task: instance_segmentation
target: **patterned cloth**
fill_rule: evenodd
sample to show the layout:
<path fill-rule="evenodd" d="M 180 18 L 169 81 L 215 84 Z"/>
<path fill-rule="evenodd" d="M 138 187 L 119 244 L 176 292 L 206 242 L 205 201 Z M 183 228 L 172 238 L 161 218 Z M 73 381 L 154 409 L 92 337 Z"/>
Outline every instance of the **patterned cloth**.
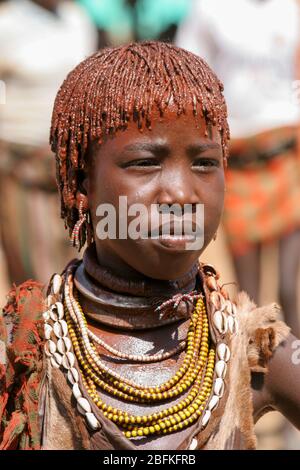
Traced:
<path fill-rule="evenodd" d="M 225 229 L 230 249 L 236 255 L 240 255 L 246 252 L 253 244 L 271 242 L 300 227 L 300 159 L 296 148 L 289 149 L 265 161 L 257 161 L 247 165 L 243 169 L 229 168 L 226 172 L 226 181 L 227 191 L 223 219 Z M 243 159 L 243 155 L 252 154 L 255 150 L 258 154 L 271 153 L 273 149 L 280 148 L 283 142 L 287 142 L 296 135 L 295 129 L 285 128 L 274 131 L 266 132 L 251 139 L 233 142 L 232 159 L 237 158 Z"/>
<path fill-rule="evenodd" d="M 41 313 L 45 311 L 41 285 L 33 281 L 27 281 L 18 287 L 14 287 L 9 294 L 7 304 L 0 315 L 0 450 L 35 450 L 40 448 L 40 433 L 38 415 L 38 409 L 39 391 L 42 383 L 43 361 L 43 319 Z"/>

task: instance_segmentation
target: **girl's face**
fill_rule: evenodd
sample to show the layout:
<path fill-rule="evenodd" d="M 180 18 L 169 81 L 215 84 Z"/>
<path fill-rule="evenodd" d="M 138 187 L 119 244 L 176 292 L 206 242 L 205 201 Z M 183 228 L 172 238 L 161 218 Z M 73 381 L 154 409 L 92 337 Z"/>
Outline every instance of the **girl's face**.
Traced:
<path fill-rule="evenodd" d="M 87 180 L 85 181 L 94 231 L 98 261 L 123 276 L 128 276 L 138 279 L 142 274 L 156 279 L 173 280 L 180 277 L 189 271 L 216 232 L 222 212 L 224 195 L 224 178 L 223 159 L 220 136 L 215 126 L 211 128 L 207 137 L 203 120 L 198 128 L 191 110 L 180 116 L 173 110 L 169 108 L 161 120 L 158 114 L 152 116 L 152 129 L 138 130 L 136 123 L 131 122 L 126 130 L 117 132 L 114 136 L 107 137 L 101 147 L 95 144 L 91 146 L 91 155 Z M 119 218 L 119 196 L 126 196 L 128 207 L 136 203 L 143 204 L 148 211 L 149 216 L 142 216 L 150 219 L 152 205 L 165 204 L 169 205 L 176 204 L 183 209 L 185 204 L 190 204 L 193 209 L 193 222 L 197 216 L 196 204 L 204 204 L 204 242 L 202 247 L 195 250 L 186 249 L 186 240 L 191 240 L 188 236 L 178 241 L 178 237 L 135 239 L 128 237 L 124 239 L 110 239 L 100 240 L 96 233 L 96 226 L 102 218 L 95 214 L 99 204 L 108 203 L 115 207 L 117 218 Z M 128 221 L 133 220 L 135 217 L 128 217 Z"/>

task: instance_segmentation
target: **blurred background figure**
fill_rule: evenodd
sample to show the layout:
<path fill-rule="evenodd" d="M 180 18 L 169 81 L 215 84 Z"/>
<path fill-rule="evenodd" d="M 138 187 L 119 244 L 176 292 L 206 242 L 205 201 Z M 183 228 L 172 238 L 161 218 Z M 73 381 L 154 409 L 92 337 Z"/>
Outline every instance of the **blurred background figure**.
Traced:
<path fill-rule="evenodd" d="M 46 282 L 51 274 L 60 270 L 72 255 L 58 210 L 59 205 L 55 177 L 55 163 L 48 144 L 52 105 L 58 88 L 69 71 L 84 58 L 96 50 L 97 37 L 96 32 L 90 20 L 81 7 L 70 1 L 50 0 L 8 0 L 0 3 L 0 80 L 5 86 L 5 101 L 0 104 L 0 226 L 3 257 L 7 264 L 9 283 L 19 283 L 29 278 L 36 278 Z M 77 256 L 74 249 L 73 256 Z"/>
<path fill-rule="evenodd" d="M 191 0 L 83 0 L 77 0 L 78 3 L 84 7 L 96 26 L 98 31 L 98 46 L 117 45 L 127 42 L 149 39 L 166 40 L 170 42 L 173 40 L 178 25 L 186 15 Z"/>
<path fill-rule="evenodd" d="M 300 13 L 299 3 L 294 0 L 195 0 L 187 17 L 178 30 L 176 41 L 178 45 L 199 54 L 207 61 L 224 83 L 229 115 L 231 134 L 231 156 L 227 173 L 227 192 L 224 215 L 224 226 L 240 289 L 247 291 L 255 301 L 259 303 L 261 272 L 260 268 L 262 247 L 277 240 L 279 249 L 279 278 L 278 295 L 286 320 L 296 336 L 300 337 L 299 316 L 297 312 L 297 277 L 299 273 L 300 257 L 300 160 L 297 144 L 300 116 L 297 95 L 297 61 L 299 57 Z"/>
<path fill-rule="evenodd" d="M 125 0 L 77 0 L 78 4 L 83 7 L 96 27 L 98 35 L 98 49 L 109 45 L 119 45 L 133 40 L 132 21 L 132 12 L 130 3 Z"/>

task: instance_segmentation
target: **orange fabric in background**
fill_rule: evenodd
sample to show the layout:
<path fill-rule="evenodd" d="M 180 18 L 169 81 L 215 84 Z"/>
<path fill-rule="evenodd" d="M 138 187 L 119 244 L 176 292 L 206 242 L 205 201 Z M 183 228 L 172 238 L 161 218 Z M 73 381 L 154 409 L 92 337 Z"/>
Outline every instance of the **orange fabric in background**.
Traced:
<path fill-rule="evenodd" d="M 299 146 L 293 150 L 289 150 L 263 163 L 256 163 L 246 168 L 240 169 L 227 168 L 226 173 L 226 182 L 227 188 L 223 220 L 230 249 L 234 255 L 241 255 L 251 248 L 253 244 L 271 242 L 300 227 L 300 151 Z M 248 148 L 260 150 L 275 147 L 277 143 L 296 135 L 300 138 L 299 128 L 284 128 L 266 132 L 246 140 L 234 141 L 231 148 L 243 158 L 243 152 L 247 152 Z"/>

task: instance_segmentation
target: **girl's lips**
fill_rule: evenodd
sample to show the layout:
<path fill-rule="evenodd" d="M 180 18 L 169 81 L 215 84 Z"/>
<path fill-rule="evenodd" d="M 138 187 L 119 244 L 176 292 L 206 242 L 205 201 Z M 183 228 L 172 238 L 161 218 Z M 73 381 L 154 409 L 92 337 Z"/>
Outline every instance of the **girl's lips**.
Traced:
<path fill-rule="evenodd" d="M 193 235 L 162 235 L 157 238 L 158 242 L 162 245 L 168 248 L 185 250 L 186 246 L 186 243 L 191 243 L 195 241 L 195 236 Z"/>

